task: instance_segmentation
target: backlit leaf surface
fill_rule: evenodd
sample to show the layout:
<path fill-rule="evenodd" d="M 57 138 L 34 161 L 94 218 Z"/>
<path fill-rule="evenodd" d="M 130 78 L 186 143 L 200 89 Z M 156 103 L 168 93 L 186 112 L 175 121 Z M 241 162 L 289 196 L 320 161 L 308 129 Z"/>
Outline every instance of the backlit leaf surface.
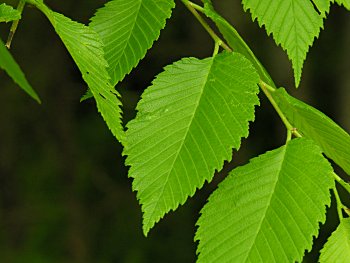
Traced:
<path fill-rule="evenodd" d="M 15 9 L 11 6 L 7 5 L 3 3 L 3 4 L 0 5 L 0 22 L 7 22 L 15 20 L 19 20 L 21 17 L 21 13 Z"/>
<path fill-rule="evenodd" d="M 158 39 L 161 29 L 164 28 L 166 21 L 171 15 L 171 11 L 175 4 L 173 0 L 111 0 L 103 8 L 99 9 L 95 15 L 91 20 L 90 26 L 99 34 L 104 44 L 104 48 L 106 55 L 106 59 L 110 66 L 108 70 L 111 77 L 111 82 L 113 86 L 123 79 L 125 75 L 131 71 L 145 55 L 147 51 L 152 45 L 154 41 Z"/>
<path fill-rule="evenodd" d="M 234 52 L 237 52 L 242 54 L 253 63 L 260 76 L 260 78 L 271 86 L 275 87 L 275 85 L 269 74 L 242 38 L 233 26 L 229 23 L 221 16 L 216 12 L 212 5 L 211 1 L 207 0 L 204 0 L 205 4 L 205 13 L 209 18 L 213 20 L 216 25 L 227 42 L 228 45 L 232 48 Z"/>
<path fill-rule="evenodd" d="M 58 13 L 48 10 L 47 10 L 46 14 L 80 70 L 83 78 L 88 85 L 97 103 L 97 107 L 108 126 L 118 140 L 123 140 L 124 133 L 121 122 L 121 111 L 120 106 L 121 104 L 118 98 L 119 94 L 110 83 L 108 72 L 107 73 L 108 64 L 104 58 L 104 53 L 102 44 L 97 33 L 90 28 L 84 25 L 74 21 Z"/>
<path fill-rule="evenodd" d="M 318 37 L 321 28 L 323 28 L 323 19 L 329 10 L 331 0 L 246 0 L 242 0 L 243 5 L 245 10 L 251 9 L 250 10 L 253 20 L 257 19 L 260 26 L 265 26 L 267 33 L 272 34 L 276 43 L 286 50 L 287 54 L 293 65 L 295 80 L 295 85 L 298 86 L 300 82 L 301 75 L 303 64 L 310 46 L 312 46 L 315 37 Z"/>
<path fill-rule="evenodd" d="M 254 120 L 254 108 L 259 102 L 257 95 L 259 77 L 251 63 L 239 53 L 224 53 L 214 57 L 201 60 L 194 58 L 187 58 L 166 67 L 164 72 L 158 75 L 151 86 L 144 93 L 137 107 L 138 113 L 135 119 L 128 124 L 124 154 L 128 155 L 125 163 L 131 166 L 129 175 L 134 178 L 133 187 L 142 206 L 143 214 L 143 227 L 145 235 L 167 212 L 175 209 L 204 184 L 205 180 L 211 180 L 216 170 L 221 170 L 225 160 L 230 161 L 232 157 L 232 148 L 239 149 L 242 136 L 247 138 L 249 121 Z"/>
<path fill-rule="evenodd" d="M 348 263 L 350 258 L 350 218 L 346 218 L 341 221 L 338 227 L 332 234 L 329 238 L 327 242 L 321 252 L 320 263 L 331 263 L 335 262 L 340 263 Z"/>
<path fill-rule="evenodd" d="M 313 236 L 317 236 L 320 222 L 324 223 L 326 208 L 330 203 L 330 188 L 334 187 L 334 182 L 329 175 L 332 171 L 331 166 L 321 153 L 321 149 L 311 140 L 302 138 L 292 140 L 286 145 L 252 159 L 249 164 L 234 169 L 209 198 L 208 202 L 201 211 L 201 215 L 197 223 L 198 227 L 196 238 L 199 242 L 198 251 L 199 255 L 198 262 L 242 263 L 249 262 L 301 262 L 305 249 L 310 250 L 312 246 Z"/>
<path fill-rule="evenodd" d="M 336 1 L 339 5 L 343 5 L 344 7 L 350 11 L 350 0 L 336 0 Z"/>

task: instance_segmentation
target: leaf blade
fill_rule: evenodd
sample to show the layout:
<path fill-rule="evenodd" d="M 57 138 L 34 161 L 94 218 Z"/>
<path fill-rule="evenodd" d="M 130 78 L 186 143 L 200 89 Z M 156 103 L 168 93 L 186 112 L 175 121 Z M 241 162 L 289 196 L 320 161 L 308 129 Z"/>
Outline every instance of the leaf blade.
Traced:
<path fill-rule="evenodd" d="M 14 80 L 14 82 L 18 84 L 20 88 L 24 91 L 35 100 L 39 103 L 41 103 L 39 96 L 37 94 L 28 82 L 24 74 L 21 69 L 12 56 L 0 38 L 0 68 L 6 71 L 9 76 Z"/>
<path fill-rule="evenodd" d="M 305 136 L 313 140 L 321 147 L 325 154 L 341 167 L 350 175 L 350 135 L 331 119 L 321 112 L 305 103 L 291 96 L 282 87 L 274 92 L 272 94 L 277 103 L 287 118 L 295 128 Z"/>
<path fill-rule="evenodd" d="M 222 168 L 224 160 L 232 160 L 232 148 L 239 149 L 241 137 L 248 137 L 248 123 L 254 119 L 254 107 L 259 103 L 257 95 L 258 91 L 257 85 L 259 78 L 251 63 L 238 53 L 224 53 L 215 57 L 202 60 L 191 58 L 184 59 L 169 66 L 155 80 L 152 86 L 145 91 L 140 102 L 137 107 L 138 113 L 136 119 L 127 124 L 126 140 L 124 154 L 127 155 L 126 164 L 130 166 L 129 176 L 134 178 L 133 187 L 136 191 L 144 213 L 143 227 L 145 235 L 167 212 L 175 209 L 186 201 L 187 197 L 193 195 L 196 189 L 202 187 L 205 180 L 211 181 L 215 171 Z"/>
<path fill-rule="evenodd" d="M 287 145 L 266 153 L 251 160 L 247 165 L 234 169 L 209 198 L 208 202 L 201 211 L 201 215 L 197 223 L 198 227 L 195 240 L 199 240 L 198 253 L 198 262 L 290 262 L 301 261 L 305 249 L 311 250 L 313 236 L 318 234 L 319 222 L 325 222 L 326 205 L 330 205 L 330 195 L 329 190 L 335 185 L 329 174 L 332 170 L 331 166 L 323 157 L 319 148 L 310 140 L 302 138 L 290 141 Z"/>
<path fill-rule="evenodd" d="M 327 241 L 323 249 L 321 250 L 320 263 L 329 263 L 334 262 L 345 263 L 349 261 L 350 255 L 350 217 L 342 220 L 336 230 L 332 234 Z"/>
<path fill-rule="evenodd" d="M 268 35 L 273 34 L 273 37 L 277 45 L 281 45 L 283 49 L 287 51 L 287 54 L 293 65 L 295 81 L 295 86 L 298 87 L 300 82 L 303 65 L 310 46 L 312 46 L 314 39 L 318 37 L 320 31 L 323 27 L 323 19 L 329 8 L 331 0 L 322 0 L 314 1 L 315 5 L 318 9 L 317 11 L 310 0 L 244 0 L 242 1 L 245 11 L 250 9 L 253 20 L 257 19 L 260 27 L 265 26 Z"/>
<path fill-rule="evenodd" d="M 106 59 L 110 66 L 109 71 L 112 85 L 116 85 L 120 81 L 131 71 L 146 54 L 147 51 L 158 38 L 160 34 L 160 30 L 164 28 L 166 20 L 171 16 L 171 11 L 175 4 L 173 0 L 136 0 L 132 1 L 124 0 L 114 0 L 108 2 L 103 8 L 99 9 L 95 15 L 91 20 L 90 26 L 100 35 L 101 39 L 105 45 Z"/>
<path fill-rule="evenodd" d="M 15 9 L 11 6 L 7 5 L 4 3 L 0 5 L 0 22 L 8 22 L 21 19 L 21 13 L 17 10 Z"/>
<path fill-rule="evenodd" d="M 339 5 L 343 5 L 346 9 L 350 11 L 350 0 L 336 0 L 337 4 Z"/>
<path fill-rule="evenodd" d="M 205 0 L 204 13 L 205 11 L 206 16 L 210 18 L 214 22 L 225 39 L 234 52 L 240 53 L 252 62 L 259 74 L 261 79 L 273 87 L 277 87 L 276 86 L 269 74 L 258 59 L 256 57 L 249 47 L 239 34 L 235 28 L 226 20 L 216 12 L 212 5 L 211 1 Z"/>
<path fill-rule="evenodd" d="M 89 88 L 95 99 L 98 111 L 99 111 L 114 136 L 122 143 L 124 136 L 124 132 L 122 124 L 122 118 L 121 103 L 119 99 L 120 95 L 109 82 L 109 76 L 107 70 L 108 64 L 104 58 L 103 46 L 97 33 L 87 26 L 71 20 L 63 15 L 52 11 L 45 7 L 45 13 L 48 17 L 56 32 L 63 42 L 82 74 L 84 81 L 88 84 Z"/>

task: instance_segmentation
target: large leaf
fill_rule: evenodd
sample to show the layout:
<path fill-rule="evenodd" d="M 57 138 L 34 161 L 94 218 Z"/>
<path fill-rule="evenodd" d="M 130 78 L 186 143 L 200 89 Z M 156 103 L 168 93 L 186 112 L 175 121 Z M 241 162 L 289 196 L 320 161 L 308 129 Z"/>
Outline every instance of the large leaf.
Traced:
<path fill-rule="evenodd" d="M 336 1 L 339 5 L 343 5 L 346 9 L 350 10 L 350 0 L 336 0 Z"/>
<path fill-rule="evenodd" d="M 198 253 L 199 253 L 198 262 L 242 263 L 247 262 L 301 262 L 305 249 L 310 250 L 312 246 L 313 236 L 317 236 L 320 222 L 325 223 L 326 206 L 330 204 L 330 188 L 334 187 L 334 182 L 330 176 L 332 169 L 330 165 L 321 153 L 321 149 L 311 140 L 302 138 L 290 141 L 287 145 L 266 153 L 251 160 L 249 164 L 235 169 L 230 174 L 219 186 L 217 190 L 210 196 L 208 202 L 201 211 L 201 215 L 197 223 L 199 227 L 196 234 L 196 240 L 199 240 Z"/>
<path fill-rule="evenodd" d="M 248 59 L 252 62 L 259 74 L 261 79 L 273 87 L 276 87 L 274 83 L 269 74 L 260 62 L 256 57 L 249 47 L 236 30 L 236 29 L 215 11 L 210 0 L 204 0 L 205 4 L 204 10 L 206 15 L 214 22 L 225 39 L 229 45 L 234 51 L 242 54 Z"/>
<path fill-rule="evenodd" d="M 241 137 L 247 137 L 249 121 L 254 120 L 254 108 L 259 102 L 257 95 L 258 91 L 257 84 L 259 77 L 251 63 L 241 55 L 237 53 L 224 53 L 214 57 L 201 60 L 193 58 L 186 58 L 169 66 L 154 80 L 153 85 L 145 91 L 137 107 L 138 113 L 136 119 L 130 122 L 126 133 L 125 154 L 127 155 L 126 164 L 131 166 L 129 175 L 134 178 L 133 189 L 138 191 L 137 195 L 144 213 L 143 222 L 143 228 L 146 235 L 156 222 L 168 212 L 175 209 L 186 201 L 187 197 L 194 195 L 196 188 L 201 188 L 206 180 L 210 181 L 214 174 L 215 170 L 222 170 L 224 160 L 230 161 L 232 157 L 232 148 L 239 149 Z"/>
<path fill-rule="evenodd" d="M 314 43 L 314 37 L 318 37 L 320 30 L 323 26 L 323 19 L 329 10 L 330 3 L 332 0 L 284 0 L 242 0 L 243 5 L 245 10 L 250 9 L 253 20 L 257 19 L 261 28 L 264 24 L 268 34 L 273 34 L 275 42 L 287 51 L 288 56 L 292 62 L 294 71 L 295 81 L 295 85 L 298 86 L 300 82 L 303 64 L 310 46 Z"/>
<path fill-rule="evenodd" d="M 107 61 L 110 65 L 109 72 L 111 79 L 111 83 L 114 85 L 123 79 L 125 75 L 131 71 L 145 55 L 147 51 L 152 45 L 155 40 L 159 37 L 160 31 L 165 25 L 166 19 L 170 17 L 172 8 L 174 7 L 174 0 L 111 0 L 103 8 L 99 9 L 95 15 L 91 20 L 90 26 L 99 34 L 103 42 Z"/>
<path fill-rule="evenodd" d="M 109 76 L 107 70 L 108 64 L 104 58 L 104 53 L 102 44 L 97 33 L 90 28 L 82 24 L 75 22 L 60 14 L 44 8 L 46 14 L 80 70 L 83 78 L 88 85 L 97 103 L 97 107 L 108 126 L 118 140 L 122 140 L 124 136 L 124 132 L 121 122 L 121 111 L 120 106 L 121 104 L 118 98 L 119 94 L 109 82 Z"/>
<path fill-rule="evenodd" d="M 331 119 L 321 112 L 305 103 L 294 98 L 287 93 L 282 87 L 272 94 L 280 108 L 291 123 L 301 133 L 305 136 L 315 141 L 322 149 L 327 156 L 333 160 L 340 166 L 350 175 L 350 135 Z"/>
<path fill-rule="evenodd" d="M 340 263 L 348 263 L 350 258 L 350 218 L 346 218 L 341 221 L 338 227 L 332 234 L 325 245 L 321 252 L 320 263 L 331 263 L 335 262 Z"/>
<path fill-rule="evenodd" d="M 15 20 L 19 20 L 21 17 L 21 13 L 17 10 L 15 9 L 11 6 L 5 4 L 1 4 L 0 7 L 0 22 L 7 22 Z"/>
<path fill-rule="evenodd" d="M 0 68 L 6 71 L 9 76 L 29 95 L 38 102 L 40 103 L 40 100 L 38 96 L 31 86 L 28 82 L 24 74 L 10 53 L 0 38 Z"/>

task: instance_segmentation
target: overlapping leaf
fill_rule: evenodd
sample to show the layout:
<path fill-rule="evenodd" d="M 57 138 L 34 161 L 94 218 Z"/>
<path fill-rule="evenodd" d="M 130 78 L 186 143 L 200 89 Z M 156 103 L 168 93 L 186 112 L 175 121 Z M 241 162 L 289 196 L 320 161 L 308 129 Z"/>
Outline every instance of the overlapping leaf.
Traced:
<path fill-rule="evenodd" d="M 111 83 L 114 85 L 123 79 L 125 75 L 131 71 L 145 55 L 147 51 L 152 45 L 155 40 L 159 37 L 160 31 L 165 25 L 166 19 L 170 17 L 172 8 L 174 7 L 174 0 L 111 0 L 103 8 L 99 9 L 95 15 L 91 20 L 90 26 L 100 35 L 101 39 L 105 45 L 104 47 L 107 61 L 110 65 L 109 74 L 111 77 Z"/>
<path fill-rule="evenodd" d="M 40 100 L 38 96 L 31 86 L 28 82 L 24 74 L 4 44 L 0 38 L 0 68 L 6 71 L 9 76 L 29 95 L 38 102 L 40 103 Z"/>
<path fill-rule="evenodd" d="M 275 85 L 269 74 L 260 62 L 256 57 L 249 47 L 236 30 L 236 29 L 215 11 L 210 0 L 205 0 L 205 5 L 204 9 L 205 13 L 216 25 L 225 39 L 229 45 L 234 51 L 242 54 L 248 59 L 252 62 L 259 74 L 261 79 L 270 85 L 270 86 L 275 87 Z"/>
<path fill-rule="evenodd" d="M 259 103 L 257 95 L 258 91 L 257 84 L 259 77 L 251 63 L 241 55 L 237 53 L 224 53 L 214 57 L 201 60 L 193 58 L 186 58 L 167 67 L 155 80 L 152 86 L 145 91 L 137 107 L 138 113 L 136 119 L 130 122 L 126 133 L 125 154 L 127 155 L 126 164 L 131 166 L 129 175 L 134 178 L 133 189 L 138 191 L 137 195 L 143 209 L 143 227 L 145 235 L 168 211 L 177 209 L 179 204 L 183 204 L 187 198 L 195 193 L 196 188 L 201 188 L 206 180 L 210 181 L 214 174 L 215 170 L 221 170 L 225 160 L 232 160 L 232 148 L 239 149 L 241 138 L 248 136 L 248 123 L 254 119 L 254 107 Z"/>
<path fill-rule="evenodd" d="M 199 242 L 198 251 L 199 255 L 198 262 L 242 263 L 247 262 L 301 262 L 305 249 L 310 250 L 312 246 L 313 236 L 318 235 L 319 223 L 325 221 L 326 206 L 330 204 L 330 188 L 334 187 L 334 182 L 329 175 L 333 170 L 321 153 L 321 149 L 311 140 L 302 138 L 290 141 L 287 145 L 266 153 L 251 160 L 249 164 L 233 170 L 210 197 L 207 203 L 201 211 L 201 216 L 197 223 L 199 227 L 196 234 L 196 238 Z"/>
<path fill-rule="evenodd" d="M 341 221 L 337 229 L 333 232 L 331 236 L 328 240 L 321 252 L 320 263 L 331 263 L 335 262 L 340 263 L 348 263 L 350 258 L 350 218 L 346 218 Z"/>
<path fill-rule="evenodd" d="M 264 25 L 268 34 L 272 33 L 276 43 L 286 50 L 289 57 L 293 65 L 295 80 L 295 85 L 298 86 L 300 82 L 303 64 L 310 46 L 312 45 L 315 37 L 318 37 L 320 30 L 323 26 L 323 19 L 328 11 L 332 0 L 242 0 L 243 5 L 245 10 L 250 9 L 253 19 L 257 19 L 260 26 Z"/>
<path fill-rule="evenodd" d="M 97 103 L 97 107 L 108 126 L 118 140 L 122 140 L 124 135 L 124 134 L 121 122 L 121 115 L 120 102 L 118 98 L 119 95 L 109 81 L 109 76 L 107 70 L 108 64 L 104 58 L 104 53 L 102 44 L 97 33 L 90 28 L 82 24 L 75 22 L 60 14 L 47 9 L 46 14 L 80 70 L 83 78 L 88 85 Z"/>
<path fill-rule="evenodd" d="M 320 111 L 292 97 L 282 88 L 274 92 L 273 96 L 281 109 L 287 118 L 295 128 L 305 136 L 315 141 L 322 149 L 327 156 L 333 160 L 340 166 L 350 175 L 350 135 L 337 124 Z"/>
<path fill-rule="evenodd" d="M 15 9 L 11 6 L 5 4 L 1 4 L 0 7 L 0 22 L 7 22 L 15 20 L 19 20 L 21 17 L 21 13 L 17 10 Z"/>

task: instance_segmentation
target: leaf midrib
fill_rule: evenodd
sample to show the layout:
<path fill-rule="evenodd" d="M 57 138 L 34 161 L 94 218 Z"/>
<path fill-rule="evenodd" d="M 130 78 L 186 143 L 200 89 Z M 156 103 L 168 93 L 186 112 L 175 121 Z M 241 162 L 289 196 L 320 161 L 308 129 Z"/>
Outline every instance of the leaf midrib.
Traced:
<path fill-rule="evenodd" d="M 159 192 L 158 196 L 160 196 L 163 194 L 165 187 L 168 183 L 169 177 L 172 172 L 174 168 L 174 165 L 178 158 L 180 152 L 183 147 L 189 132 L 188 132 L 193 122 L 195 114 L 196 115 L 198 107 L 203 97 L 203 93 L 208 83 L 208 79 L 211 72 L 211 69 L 213 65 L 215 58 L 214 56 L 211 60 L 210 65 L 208 65 L 208 73 L 203 81 L 203 87 L 198 100 L 194 113 L 192 117 L 186 130 L 186 132 L 184 138 L 178 151 L 177 152 L 173 162 L 170 167 L 172 167 L 171 168 L 167 174 L 165 182 Z M 152 221 L 157 205 L 158 207 L 159 197 L 155 204 L 153 207 L 152 213 L 150 214 L 149 219 L 146 225 L 149 225 L 149 222 Z"/>
<path fill-rule="evenodd" d="M 275 191 L 271 191 L 271 192 L 268 204 L 266 207 L 264 215 L 261 220 L 259 224 L 258 230 L 255 235 L 254 239 L 253 239 L 250 247 L 248 253 L 246 253 L 246 256 L 243 262 L 249 262 L 248 260 L 250 256 L 255 243 L 258 236 L 261 231 L 262 224 L 265 222 L 267 211 L 270 209 L 271 203 L 272 198 L 274 194 L 279 181 L 280 175 L 285 162 L 287 150 L 288 145 L 285 145 L 282 152 L 280 153 L 279 152 L 279 156 L 281 154 L 283 155 L 283 158 L 279 168 L 277 172 L 276 181 L 275 181 L 273 189 Z"/>
<path fill-rule="evenodd" d="M 137 21 L 140 14 L 140 10 L 143 3 L 143 0 L 139 0 L 139 5 L 137 9 L 136 15 L 135 16 L 133 24 L 132 22 L 132 27 L 130 27 L 130 30 L 128 36 L 123 40 L 125 40 L 124 47 L 121 49 L 118 57 L 117 60 L 116 69 L 120 63 L 120 59 L 123 55 L 124 54 L 130 40 L 131 36 L 134 31 L 135 26 Z M 117 79 L 117 72 L 115 71 L 113 71 L 113 75 L 113 82 L 118 82 L 121 81 Z"/>

